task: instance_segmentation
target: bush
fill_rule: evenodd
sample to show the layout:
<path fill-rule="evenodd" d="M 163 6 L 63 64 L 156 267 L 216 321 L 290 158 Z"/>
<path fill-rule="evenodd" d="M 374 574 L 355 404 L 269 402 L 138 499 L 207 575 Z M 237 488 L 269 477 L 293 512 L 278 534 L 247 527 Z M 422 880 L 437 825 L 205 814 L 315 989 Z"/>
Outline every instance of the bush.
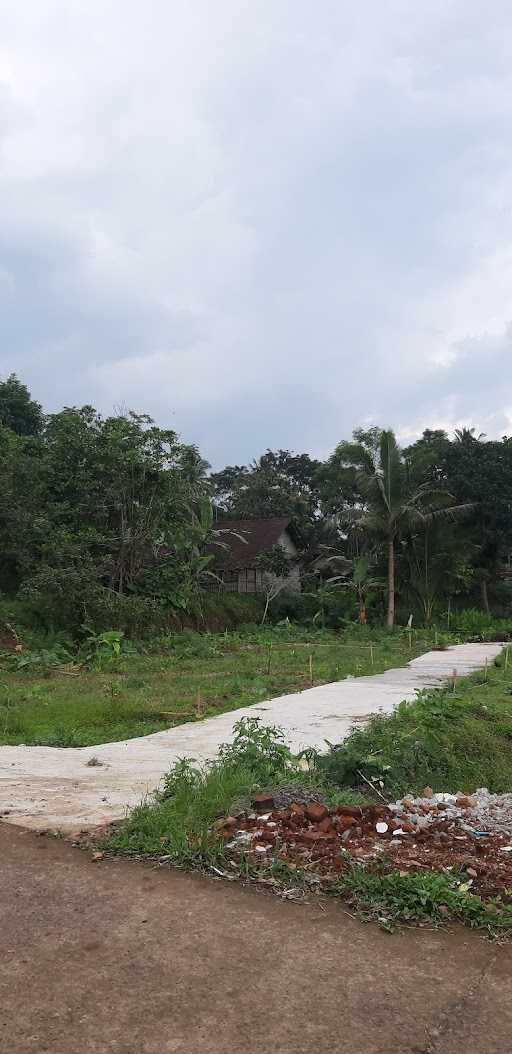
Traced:
<path fill-rule="evenodd" d="M 484 641 L 499 641 L 512 639 L 512 620 L 497 618 L 481 610 L 474 608 L 469 608 L 452 614 L 451 621 L 451 630 L 459 633 L 465 640 Z"/>

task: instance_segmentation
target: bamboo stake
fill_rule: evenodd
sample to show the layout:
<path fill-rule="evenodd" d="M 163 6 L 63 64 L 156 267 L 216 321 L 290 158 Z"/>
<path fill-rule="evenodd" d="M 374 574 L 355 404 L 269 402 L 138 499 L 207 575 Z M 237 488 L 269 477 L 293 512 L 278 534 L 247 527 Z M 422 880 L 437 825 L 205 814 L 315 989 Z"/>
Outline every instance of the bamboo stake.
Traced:
<path fill-rule="evenodd" d="M 508 645 L 505 649 L 504 669 L 507 670 L 508 666 L 509 656 L 509 650 Z"/>
<path fill-rule="evenodd" d="M 486 656 L 485 660 L 484 671 L 484 680 L 487 681 L 488 677 L 488 660 Z"/>
<path fill-rule="evenodd" d="M 370 643 L 369 647 L 370 649 L 370 660 L 372 667 L 374 664 L 374 658 L 373 643 Z"/>
<path fill-rule="evenodd" d="M 267 676 L 270 676 L 271 671 L 272 651 L 272 642 L 270 642 L 268 650 Z"/>
<path fill-rule="evenodd" d="M 310 684 L 312 688 L 313 686 L 313 656 L 312 652 L 310 652 L 309 657 L 309 668 Z"/>
<path fill-rule="evenodd" d="M 457 670 L 455 669 L 453 669 L 453 691 L 454 693 L 456 689 L 457 677 Z"/>

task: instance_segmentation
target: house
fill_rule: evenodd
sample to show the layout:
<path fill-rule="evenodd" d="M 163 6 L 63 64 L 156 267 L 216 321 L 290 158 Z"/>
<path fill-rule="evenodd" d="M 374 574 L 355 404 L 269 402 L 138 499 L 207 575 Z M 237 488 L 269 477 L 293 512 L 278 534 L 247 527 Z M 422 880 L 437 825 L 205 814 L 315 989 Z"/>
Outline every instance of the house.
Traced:
<path fill-rule="evenodd" d="M 209 547 L 209 552 L 213 554 L 214 560 L 211 568 L 220 581 L 211 585 L 211 589 L 223 591 L 243 593 L 255 593 L 264 592 L 268 574 L 258 566 L 260 558 L 280 546 L 288 558 L 290 565 L 290 573 L 285 580 L 287 588 L 295 592 L 300 591 L 300 575 L 297 559 L 298 552 L 290 530 L 290 518 L 276 518 L 231 520 L 220 521 L 216 524 L 217 540 L 218 544 Z"/>

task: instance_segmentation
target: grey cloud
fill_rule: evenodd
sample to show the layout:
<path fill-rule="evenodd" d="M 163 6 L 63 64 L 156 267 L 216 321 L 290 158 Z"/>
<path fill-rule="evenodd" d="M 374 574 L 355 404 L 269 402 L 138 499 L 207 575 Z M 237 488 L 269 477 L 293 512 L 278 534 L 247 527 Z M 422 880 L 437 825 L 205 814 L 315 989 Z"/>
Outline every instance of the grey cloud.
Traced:
<path fill-rule="evenodd" d="M 494 4 L 492 20 L 484 0 L 376 4 L 301 0 L 263 6 L 244 0 L 155 2 L 147 9 L 113 0 L 70 7 L 62 0 L 26 0 L 23 17 L 2 0 L 4 84 L 0 91 L 0 372 L 16 369 L 50 410 L 64 403 L 93 402 L 106 412 L 120 404 L 142 409 L 197 443 L 213 463 L 241 462 L 274 445 L 325 454 L 361 420 L 393 425 L 409 436 L 429 423 L 454 427 L 464 419 L 500 435 L 512 413 L 510 352 L 511 209 L 512 13 L 504 0 Z"/>

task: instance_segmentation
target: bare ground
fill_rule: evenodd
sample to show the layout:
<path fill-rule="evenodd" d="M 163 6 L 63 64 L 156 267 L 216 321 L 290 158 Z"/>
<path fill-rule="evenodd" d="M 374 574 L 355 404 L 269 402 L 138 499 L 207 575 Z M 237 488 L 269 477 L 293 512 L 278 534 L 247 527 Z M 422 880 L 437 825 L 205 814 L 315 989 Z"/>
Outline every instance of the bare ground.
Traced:
<path fill-rule="evenodd" d="M 414 929 L 392 937 L 349 918 L 340 903 L 293 904 L 234 885 L 119 860 L 91 862 L 91 856 L 63 841 L 0 823 L 0 935 L 0 1049 L 13 1054 L 197 1054 L 278 1052 L 284 1054 L 461 1054 L 498 1054 L 510 1049 L 512 1011 L 509 996 L 512 968 L 510 950 L 461 929 L 448 934 Z"/>

